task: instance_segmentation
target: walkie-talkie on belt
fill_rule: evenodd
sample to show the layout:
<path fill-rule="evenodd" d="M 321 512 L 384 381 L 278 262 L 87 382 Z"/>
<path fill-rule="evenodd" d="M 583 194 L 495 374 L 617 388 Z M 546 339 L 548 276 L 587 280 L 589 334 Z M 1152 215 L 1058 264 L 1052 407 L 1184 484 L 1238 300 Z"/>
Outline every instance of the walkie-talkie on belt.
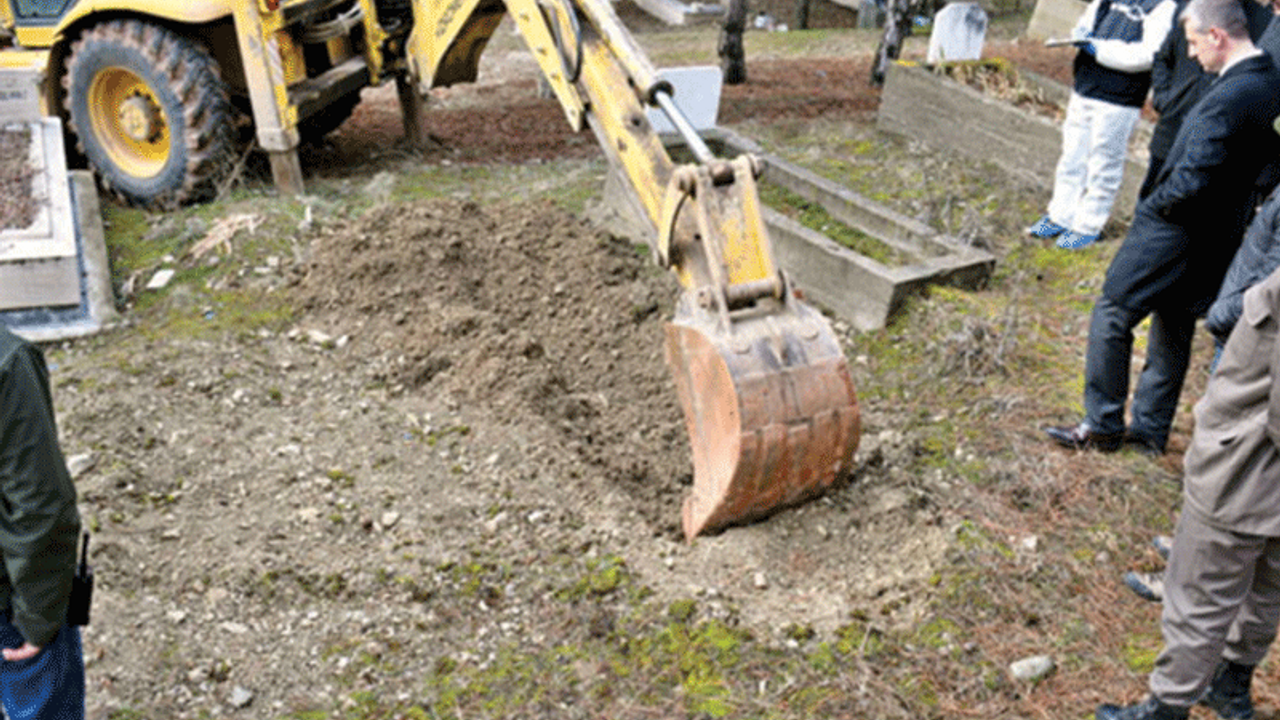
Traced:
<path fill-rule="evenodd" d="M 86 531 L 83 536 L 80 560 L 72 584 L 67 613 L 67 624 L 73 626 L 87 626 L 90 621 L 90 612 L 94 581 L 94 574 L 93 569 L 88 563 L 88 548 L 90 535 Z"/>

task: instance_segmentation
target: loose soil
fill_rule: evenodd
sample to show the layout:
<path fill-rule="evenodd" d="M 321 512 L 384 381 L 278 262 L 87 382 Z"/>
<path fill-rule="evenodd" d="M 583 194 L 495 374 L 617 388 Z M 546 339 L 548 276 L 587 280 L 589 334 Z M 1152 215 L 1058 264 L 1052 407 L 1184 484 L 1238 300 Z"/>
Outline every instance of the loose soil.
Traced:
<path fill-rule="evenodd" d="M 828 495 L 755 524 L 686 543 L 678 533 L 679 503 L 691 484 L 688 439 L 661 353 L 663 320 L 670 316 L 676 286 L 629 242 L 608 235 L 550 202 L 449 198 L 382 204 L 352 218 L 327 217 L 297 235 L 290 253 L 253 259 L 237 273 L 206 264 L 204 287 L 178 284 L 155 300 L 134 296 L 135 312 L 194 318 L 195 331 L 157 333 L 142 323 L 50 349 L 62 431 L 94 542 L 99 585 L 94 623 L 85 631 L 90 718 L 430 718 L 453 698 L 458 717 L 702 717 L 718 714 L 688 687 L 668 693 L 628 686 L 624 667 L 582 649 L 609 642 L 644 660 L 620 635 L 642 607 L 677 607 L 790 649 L 861 622 L 850 652 L 873 653 L 879 635 L 919 623 L 955 544 L 960 493 L 956 478 L 907 472 L 928 444 L 905 429 L 911 414 L 889 399 L 863 404 L 865 433 L 856 468 Z M 429 120 L 432 148 L 406 149 L 394 97 L 385 89 L 370 90 L 350 121 L 303 157 L 312 179 L 349 178 L 358 192 L 376 196 L 379 175 L 403 162 L 515 164 L 600 156 L 590 135 L 569 133 L 557 104 L 537 98 L 532 61 L 522 51 L 495 49 L 475 86 L 440 90 Z M 852 57 L 749 61 L 749 84 L 724 88 L 722 124 L 810 121 L 864 125 L 873 119 L 879 92 L 867 86 L 870 54 Z M 838 688 L 840 717 L 911 717 L 920 706 L 907 690 L 866 667 Z M 939 333 L 939 374 L 997 372 L 980 325 Z M 512 710 L 474 688 L 451 684 L 460 673 L 500 671 L 515 691 L 524 678 L 565 680 Z M 292 312 L 283 327 L 264 320 L 251 331 L 200 331 L 238 312 L 231 290 Z M 759 712 L 790 705 L 786 678 L 765 671 L 758 679 Z M 870 362 L 849 326 L 834 322 L 860 383 Z M 1052 490 L 1032 479 L 1019 486 L 1030 501 L 1051 493 L 1058 509 L 1081 489 Z M 996 679 L 993 687 L 1017 709 L 1018 692 Z M 991 397 L 991 413 L 1012 412 L 1018 403 Z M 1022 64 L 1039 57 L 1025 46 L 1008 43 Z M 516 650 L 536 659 L 532 667 L 511 660 Z M 923 168 L 941 167 L 931 155 L 916 154 Z M 1039 70 L 1060 69 L 1054 55 Z"/>
<path fill-rule="evenodd" d="M 29 162 L 29 150 L 32 139 L 30 127 L 10 126 L 0 129 L 0 230 L 28 228 L 34 221 L 41 205 L 33 195 L 31 184 L 34 172 Z"/>

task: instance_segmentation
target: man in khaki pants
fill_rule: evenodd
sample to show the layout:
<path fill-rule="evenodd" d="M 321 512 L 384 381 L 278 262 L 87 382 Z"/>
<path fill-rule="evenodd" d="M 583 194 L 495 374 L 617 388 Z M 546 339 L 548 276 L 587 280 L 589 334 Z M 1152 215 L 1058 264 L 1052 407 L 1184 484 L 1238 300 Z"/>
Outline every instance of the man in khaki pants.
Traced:
<path fill-rule="evenodd" d="M 1230 335 L 1217 368 L 1195 410 L 1195 429 L 1185 460 L 1183 505 L 1166 573 L 1162 628 L 1165 646 L 1149 679 L 1150 695 L 1144 702 L 1126 707 L 1103 705 L 1097 709 L 1096 720 L 1181 720 L 1195 703 L 1202 703 L 1227 720 L 1250 720 L 1254 715 L 1250 692 L 1252 673 L 1275 639 L 1280 615 L 1280 269 L 1244 294 L 1243 313 Z"/>

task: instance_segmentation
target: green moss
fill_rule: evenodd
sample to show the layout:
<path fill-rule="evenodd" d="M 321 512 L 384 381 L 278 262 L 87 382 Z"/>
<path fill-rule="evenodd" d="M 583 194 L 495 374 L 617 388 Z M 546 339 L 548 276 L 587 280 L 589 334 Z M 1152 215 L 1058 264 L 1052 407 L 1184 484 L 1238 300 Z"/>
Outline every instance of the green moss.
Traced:
<path fill-rule="evenodd" d="M 1128 635 L 1121 650 L 1121 659 L 1129 670 L 1138 674 L 1148 674 L 1154 669 L 1155 661 L 1162 648 L 1162 641 L 1157 635 L 1151 634 Z"/>
<path fill-rule="evenodd" d="M 354 487 L 356 480 L 355 476 L 346 470 L 339 468 L 332 468 L 326 472 L 326 477 L 337 485 L 342 488 L 349 488 Z"/>
<path fill-rule="evenodd" d="M 872 657 L 881 653 L 884 649 L 884 640 L 881 632 L 865 622 L 865 620 L 842 626 L 836 631 L 836 640 L 833 649 L 842 656 Z"/>
<path fill-rule="evenodd" d="M 624 560 L 620 556 L 610 555 L 602 558 L 588 560 L 586 567 L 586 571 L 573 585 L 561 589 L 555 594 L 559 599 L 571 602 L 610 594 L 629 583 L 630 579 Z"/>
<path fill-rule="evenodd" d="M 913 262 L 911 258 L 879 240 L 856 229 L 848 226 L 831 216 L 821 204 L 812 202 L 781 186 L 770 184 L 760 184 L 759 191 L 761 201 L 766 205 L 799 222 L 807 228 L 823 234 L 843 246 L 880 263 L 891 266 L 905 265 Z"/>
<path fill-rule="evenodd" d="M 667 613 L 672 620 L 683 623 L 692 619 L 697 609 L 697 602 L 691 599 L 679 599 L 670 603 Z"/>
<path fill-rule="evenodd" d="M 242 337 L 250 337 L 262 330 L 280 332 L 293 321 L 295 313 L 283 293 L 239 289 L 235 291 L 214 292 L 176 302 L 168 295 L 158 293 L 144 294 L 137 301 L 135 312 L 154 317 L 159 314 L 155 321 L 143 327 L 142 332 L 152 340 L 170 340 L 176 336 L 197 339 L 214 339 L 230 334 Z M 194 277 L 203 277 L 205 270 L 192 270 L 177 274 L 178 282 L 190 281 Z"/>
<path fill-rule="evenodd" d="M 926 647 L 937 649 L 955 645 L 961 633 L 961 627 L 948 618 L 938 617 L 921 626 L 915 631 L 914 638 L 915 642 Z"/>
<path fill-rule="evenodd" d="M 971 521 L 965 520 L 957 526 L 955 533 L 956 545 L 962 549 L 972 552 L 986 553 L 993 552 L 1005 559 L 1012 559 L 1015 554 L 1010 546 L 994 538 L 987 532 Z"/>
<path fill-rule="evenodd" d="M 809 655 L 807 659 L 810 666 L 815 670 L 822 672 L 827 672 L 834 669 L 837 663 L 837 659 L 835 651 L 831 645 L 827 643 L 820 643 Z"/>
<path fill-rule="evenodd" d="M 902 697 L 916 706 L 931 709 L 937 708 L 939 703 L 939 695 L 938 688 L 927 678 L 917 675 L 909 675 L 898 679 L 898 691 Z"/>
<path fill-rule="evenodd" d="M 471 430 L 470 426 L 458 424 L 429 430 L 422 435 L 429 447 L 434 447 L 441 442 L 452 437 L 464 438 L 470 434 Z"/>

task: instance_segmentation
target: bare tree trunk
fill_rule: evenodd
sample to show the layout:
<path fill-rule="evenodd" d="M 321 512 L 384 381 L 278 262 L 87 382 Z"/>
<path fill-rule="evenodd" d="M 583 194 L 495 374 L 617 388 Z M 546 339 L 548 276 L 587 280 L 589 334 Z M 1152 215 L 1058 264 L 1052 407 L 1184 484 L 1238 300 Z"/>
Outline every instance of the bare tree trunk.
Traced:
<path fill-rule="evenodd" d="M 796 29 L 803 30 L 808 29 L 811 0 L 799 0 L 796 11 L 795 23 Z"/>
<path fill-rule="evenodd" d="M 884 30 L 880 43 L 873 61 L 870 81 L 873 86 L 881 86 L 889 63 L 899 57 L 904 39 L 911 34 L 912 18 L 922 7 L 924 0 L 887 0 L 887 16 Z"/>
<path fill-rule="evenodd" d="M 744 83 L 747 79 L 743 39 L 748 9 L 747 0 L 730 0 L 723 25 L 718 52 L 721 59 L 724 83 L 731 85 Z"/>

